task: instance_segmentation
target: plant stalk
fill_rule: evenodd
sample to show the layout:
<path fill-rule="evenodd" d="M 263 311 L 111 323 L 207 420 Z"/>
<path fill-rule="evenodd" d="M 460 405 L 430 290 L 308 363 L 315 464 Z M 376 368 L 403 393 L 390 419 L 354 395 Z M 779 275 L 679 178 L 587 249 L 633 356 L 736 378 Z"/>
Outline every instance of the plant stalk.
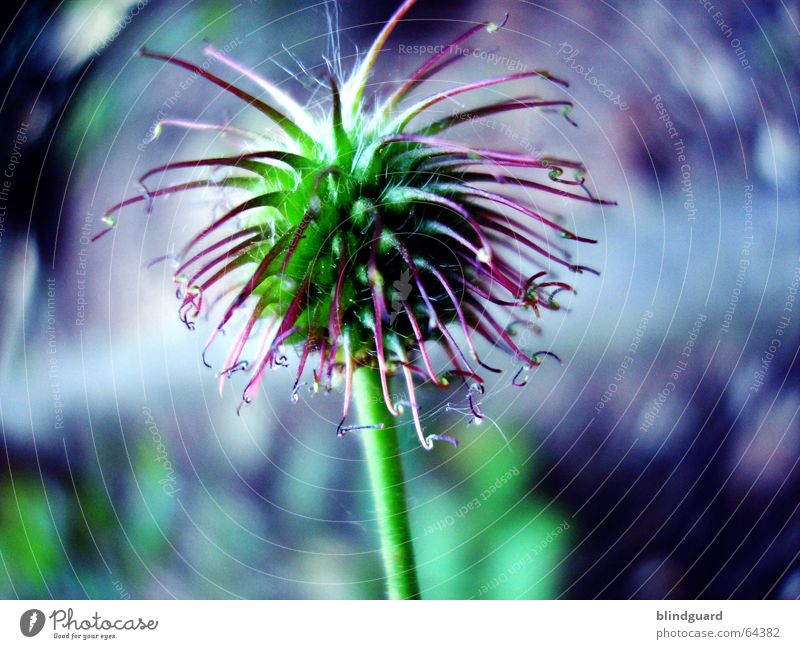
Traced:
<path fill-rule="evenodd" d="M 378 526 L 389 599 L 420 599 L 411 534 L 397 430 L 393 423 L 393 418 L 384 404 L 379 375 L 375 370 L 362 366 L 353 373 L 353 396 L 359 419 L 359 425 L 368 426 L 383 423 L 383 428 L 361 430 L 360 434 L 367 464 Z"/>

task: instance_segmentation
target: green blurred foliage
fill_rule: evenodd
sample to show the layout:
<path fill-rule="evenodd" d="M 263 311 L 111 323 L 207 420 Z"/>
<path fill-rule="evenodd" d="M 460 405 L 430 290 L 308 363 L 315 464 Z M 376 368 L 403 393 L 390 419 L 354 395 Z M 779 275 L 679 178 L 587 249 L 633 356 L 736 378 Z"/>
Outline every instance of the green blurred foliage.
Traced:
<path fill-rule="evenodd" d="M 536 466 L 531 460 L 521 436 L 508 445 L 496 428 L 488 426 L 464 436 L 463 448 L 449 461 L 443 456 L 451 450 L 447 446 L 437 460 L 447 462 L 447 470 L 424 478 L 421 485 L 411 490 L 416 506 L 412 515 L 422 586 L 426 597 L 441 599 L 551 599 L 559 593 L 560 563 L 567 553 L 573 528 L 557 505 L 530 487 L 536 477 Z"/>
<path fill-rule="evenodd" d="M 5 476 L 0 482 L 0 554 L 3 569 L 0 573 L 0 593 L 5 597 L 26 597 L 43 598 L 51 595 L 48 585 L 63 569 L 58 531 L 61 527 L 58 522 L 64 518 L 57 502 L 54 510 L 52 499 L 58 497 L 60 491 L 27 476 L 11 480 Z"/>
<path fill-rule="evenodd" d="M 97 465 L 85 460 L 69 464 L 69 481 L 57 481 L 33 471 L 14 470 L 11 477 L 4 475 L 0 482 L 0 597 L 42 598 L 51 597 L 71 597 L 114 598 L 138 592 L 149 583 L 148 573 L 156 571 L 169 545 L 170 525 L 176 506 L 175 498 L 164 489 L 164 468 L 148 435 L 144 434 L 133 447 L 134 453 L 127 459 L 127 449 L 108 437 L 97 450 L 100 465 L 107 468 L 101 473 Z M 129 471 L 111 470 L 107 467 L 130 467 Z"/>

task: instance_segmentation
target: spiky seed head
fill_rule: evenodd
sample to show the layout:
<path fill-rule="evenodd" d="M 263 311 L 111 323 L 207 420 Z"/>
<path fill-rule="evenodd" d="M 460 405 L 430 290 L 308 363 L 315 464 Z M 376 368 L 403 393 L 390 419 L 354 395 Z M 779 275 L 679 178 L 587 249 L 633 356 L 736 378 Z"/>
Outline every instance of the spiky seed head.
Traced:
<path fill-rule="evenodd" d="M 569 121 L 572 102 L 525 95 L 425 121 L 431 109 L 459 96 L 518 80 L 567 86 L 544 70 L 526 71 L 456 86 L 411 103 L 407 97 L 428 79 L 463 58 L 461 43 L 499 28 L 494 22 L 475 25 L 414 71 L 400 86 L 366 106 L 363 95 L 379 51 L 415 0 L 406 0 L 389 20 L 356 69 L 343 81 L 331 72 L 323 82 L 330 88 L 330 104 L 322 117 L 301 105 L 273 84 L 209 46 L 206 54 L 261 87 L 263 100 L 184 59 L 143 50 L 143 56 L 183 67 L 229 92 L 264 114 L 273 124 L 265 133 L 181 120 L 163 120 L 159 125 L 219 131 L 249 145 L 231 156 L 166 163 L 144 174 L 141 183 L 179 169 L 224 169 L 225 176 L 160 186 L 115 205 L 104 214 L 110 229 L 115 225 L 117 212 L 127 205 L 197 188 L 225 187 L 241 194 L 241 201 L 193 235 L 177 256 L 175 277 L 183 322 L 191 329 L 212 295 L 228 298 L 206 349 L 226 327 L 239 326 L 220 373 L 220 386 L 239 369 L 250 374 L 242 395 L 243 404 L 252 401 L 268 369 L 289 364 L 285 349 L 293 346 L 299 352 L 292 401 L 307 374 L 313 389 L 330 388 L 333 378 L 344 377 L 343 417 L 337 433 L 345 433 L 354 367 L 367 365 L 379 372 L 387 410 L 396 415 L 402 410 L 389 394 L 388 377 L 400 372 L 406 380 L 411 411 L 422 446 L 430 450 L 435 437 L 423 435 L 414 389 L 417 378 L 445 388 L 456 378 L 468 384 L 467 401 L 473 419 L 483 417 L 476 400 L 483 384 L 482 370 L 500 371 L 481 362 L 474 339 L 480 337 L 504 347 L 522 364 L 512 381 L 523 386 L 529 369 L 539 365 L 547 353 L 523 351 L 493 310 L 522 308 L 537 314 L 558 308 L 555 293 L 572 290 L 569 284 L 548 277 L 548 268 L 559 265 L 576 274 L 590 269 L 571 263 L 568 253 L 552 237 L 587 242 L 535 207 L 507 195 L 506 188 L 517 186 L 590 203 L 612 204 L 585 191 L 583 165 L 577 161 L 476 147 L 447 138 L 447 131 L 459 124 L 519 110 L 560 110 Z M 427 349 L 432 342 L 443 345 L 452 365 L 446 373 L 436 373 Z M 528 277 L 508 260 L 508 250 L 521 251 L 537 271 Z"/>

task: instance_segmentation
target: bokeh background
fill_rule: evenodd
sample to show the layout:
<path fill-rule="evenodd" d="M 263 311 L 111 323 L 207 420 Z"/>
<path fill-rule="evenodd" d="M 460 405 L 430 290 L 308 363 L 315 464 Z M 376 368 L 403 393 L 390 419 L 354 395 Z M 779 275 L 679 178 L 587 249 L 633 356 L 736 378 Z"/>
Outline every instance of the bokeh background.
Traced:
<path fill-rule="evenodd" d="M 800 598 L 800 460 L 798 343 L 800 339 L 800 135 L 798 116 L 800 9 L 796 1 L 545 2 L 470 0 L 444 3 L 420 0 L 382 54 L 374 88 L 400 80 L 422 62 L 419 46 L 440 46 L 477 21 L 509 19 L 497 34 L 479 36 L 461 62 L 428 87 L 542 67 L 571 82 L 566 92 L 544 85 L 540 92 L 572 98 L 577 129 L 556 115 L 510 113 L 505 131 L 479 124 L 462 127 L 460 136 L 474 143 L 507 141 L 583 159 L 594 191 L 620 203 L 609 209 L 563 205 L 582 233 L 601 242 L 577 250 L 579 260 L 602 273 L 580 277 L 567 311 L 545 316 L 535 346 L 556 351 L 564 363 L 545 363 L 522 389 L 512 386 L 513 368 L 491 383 L 481 405 L 487 417 L 481 426 L 470 425 L 461 395 L 420 389 L 426 431 L 458 435 L 462 446 L 421 450 L 408 420 L 401 432 L 423 596 L 436 598 Z M 199 358 L 211 322 L 190 333 L 178 320 L 170 265 L 147 263 L 180 245 L 208 215 L 208 194 L 162 201 L 150 215 L 136 207 L 124 213 L 114 234 L 90 245 L 104 208 L 137 191 L 136 177 L 165 160 L 231 149 L 230 140 L 167 128 L 155 142 L 149 135 L 158 118 L 216 121 L 263 129 L 258 117 L 201 80 L 135 55 L 142 44 L 202 63 L 208 41 L 306 101 L 317 100 L 325 56 L 338 54 L 347 68 L 394 9 L 394 1 L 63 0 L 4 4 L 0 64 L 0 300 L 0 597 L 18 598 L 374 598 L 383 594 L 375 525 L 356 433 L 337 439 L 340 394 L 302 395 L 299 405 L 290 403 L 291 373 L 272 374 L 259 399 L 237 416 L 239 387 L 218 396 L 215 375 Z M 213 64 L 210 70 L 236 82 L 238 76 Z"/>

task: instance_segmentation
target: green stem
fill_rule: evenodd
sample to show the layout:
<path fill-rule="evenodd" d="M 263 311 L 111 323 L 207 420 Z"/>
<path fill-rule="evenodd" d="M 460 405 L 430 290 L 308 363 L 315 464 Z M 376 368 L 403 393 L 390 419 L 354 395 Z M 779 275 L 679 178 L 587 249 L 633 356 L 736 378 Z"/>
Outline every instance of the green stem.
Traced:
<path fill-rule="evenodd" d="M 353 396 L 358 413 L 360 425 L 383 424 L 383 428 L 362 430 L 361 434 L 378 524 L 389 599 L 419 599 L 419 589 L 416 572 L 398 438 L 392 417 L 384 404 L 379 376 L 372 368 L 363 367 L 354 371 L 353 386 Z"/>

